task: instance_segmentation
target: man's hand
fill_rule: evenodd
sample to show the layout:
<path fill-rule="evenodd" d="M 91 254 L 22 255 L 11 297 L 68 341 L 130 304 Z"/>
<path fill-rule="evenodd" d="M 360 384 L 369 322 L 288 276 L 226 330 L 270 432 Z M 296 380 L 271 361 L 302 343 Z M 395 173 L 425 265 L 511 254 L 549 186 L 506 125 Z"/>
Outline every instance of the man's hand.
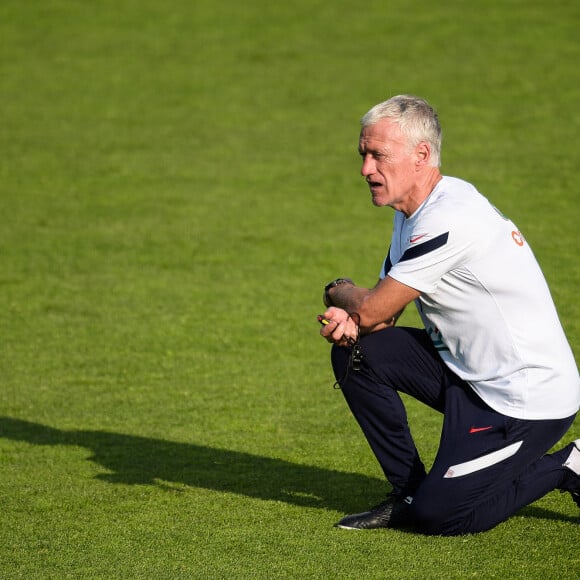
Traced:
<path fill-rule="evenodd" d="M 328 323 L 321 328 L 320 333 L 326 340 L 339 346 L 351 346 L 356 340 L 358 336 L 358 326 L 355 322 L 345 310 L 335 307 L 330 307 L 322 314 Z"/>

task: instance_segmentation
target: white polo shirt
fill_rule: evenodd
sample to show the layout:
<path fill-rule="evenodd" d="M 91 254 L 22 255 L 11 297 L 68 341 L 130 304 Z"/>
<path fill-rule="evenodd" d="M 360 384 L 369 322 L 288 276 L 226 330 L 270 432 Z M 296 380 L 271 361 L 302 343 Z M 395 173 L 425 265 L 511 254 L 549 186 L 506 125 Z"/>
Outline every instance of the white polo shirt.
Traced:
<path fill-rule="evenodd" d="M 443 177 L 423 204 L 408 218 L 396 211 L 390 249 L 380 277 L 387 275 L 421 292 L 416 304 L 426 329 L 445 363 L 459 376 L 467 382 L 490 407 L 505 415 L 522 419 L 556 419 L 571 416 L 580 407 L 580 380 L 573 354 L 563 331 L 547 284 L 532 251 L 515 225 L 501 214 L 470 183 L 451 177 Z"/>

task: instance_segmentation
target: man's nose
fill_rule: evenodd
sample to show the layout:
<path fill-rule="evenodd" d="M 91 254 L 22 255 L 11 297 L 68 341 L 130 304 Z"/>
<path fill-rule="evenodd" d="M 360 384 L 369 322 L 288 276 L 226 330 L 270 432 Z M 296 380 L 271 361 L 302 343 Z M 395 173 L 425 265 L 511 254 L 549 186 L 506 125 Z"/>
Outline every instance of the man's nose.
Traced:
<path fill-rule="evenodd" d="M 371 156 L 370 155 L 364 157 L 362 163 L 361 170 L 361 174 L 363 177 L 367 177 L 367 176 L 372 174 L 375 170 L 375 165 Z"/>

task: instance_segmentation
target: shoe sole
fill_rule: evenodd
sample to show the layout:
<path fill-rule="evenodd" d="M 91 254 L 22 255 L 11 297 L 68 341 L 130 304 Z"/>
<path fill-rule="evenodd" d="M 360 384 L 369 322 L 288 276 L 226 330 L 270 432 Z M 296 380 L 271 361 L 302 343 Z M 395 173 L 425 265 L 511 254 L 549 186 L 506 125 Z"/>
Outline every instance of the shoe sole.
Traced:
<path fill-rule="evenodd" d="M 359 528 L 342 525 L 336 524 L 335 525 L 334 527 L 346 530 L 352 530 L 359 531 L 363 528 Z"/>

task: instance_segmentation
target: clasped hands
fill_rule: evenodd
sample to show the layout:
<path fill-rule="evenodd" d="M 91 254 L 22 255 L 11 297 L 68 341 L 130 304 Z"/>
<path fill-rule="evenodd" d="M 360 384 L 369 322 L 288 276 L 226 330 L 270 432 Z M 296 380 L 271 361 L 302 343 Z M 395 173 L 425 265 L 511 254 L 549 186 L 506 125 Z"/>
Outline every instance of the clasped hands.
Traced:
<path fill-rule="evenodd" d="M 359 330 L 358 326 L 349 314 L 343 309 L 336 307 L 330 307 L 323 313 L 324 319 L 329 322 L 321 327 L 320 333 L 328 342 L 333 343 L 339 346 L 351 346 L 357 341 Z"/>

